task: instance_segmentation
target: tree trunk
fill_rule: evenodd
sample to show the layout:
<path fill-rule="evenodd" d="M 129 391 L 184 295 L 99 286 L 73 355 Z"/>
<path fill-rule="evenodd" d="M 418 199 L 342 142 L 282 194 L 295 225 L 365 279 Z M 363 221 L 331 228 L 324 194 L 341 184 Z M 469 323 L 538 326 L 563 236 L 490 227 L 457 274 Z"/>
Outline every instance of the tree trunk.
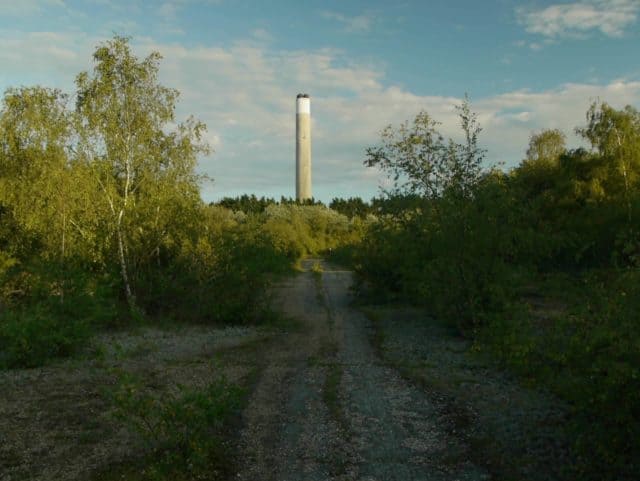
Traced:
<path fill-rule="evenodd" d="M 66 235 L 67 219 L 66 212 L 63 212 L 63 224 L 62 228 L 61 251 L 61 286 L 60 303 L 64 304 L 66 274 L 65 255 L 66 257 Z"/>
<path fill-rule="evenodd" d="M 125 293 L 130 310 L 133 313 L 137 312 L 137 308 L 134 295 L 129 280 L 127 266 L 126 262 L 124 240 L 121 227 L 121 223 L 123 212 L 121 210 L 118 220 L 116 231 L 117 231 L 118 249 L 121 273 L 122 278 L 125 290 Z"/>

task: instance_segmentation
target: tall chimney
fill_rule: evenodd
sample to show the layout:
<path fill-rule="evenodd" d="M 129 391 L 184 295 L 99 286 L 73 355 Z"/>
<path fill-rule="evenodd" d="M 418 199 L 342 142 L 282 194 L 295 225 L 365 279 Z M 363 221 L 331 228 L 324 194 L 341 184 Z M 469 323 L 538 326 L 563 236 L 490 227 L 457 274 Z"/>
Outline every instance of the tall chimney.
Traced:
<path fill-rule="evenodd" d="M 312 198 L 311 183 L 311 129 L 310 106 L 310 99 L 308 94 L 298 94 L 296 104 L 296 200 L 301 201 Z"/>

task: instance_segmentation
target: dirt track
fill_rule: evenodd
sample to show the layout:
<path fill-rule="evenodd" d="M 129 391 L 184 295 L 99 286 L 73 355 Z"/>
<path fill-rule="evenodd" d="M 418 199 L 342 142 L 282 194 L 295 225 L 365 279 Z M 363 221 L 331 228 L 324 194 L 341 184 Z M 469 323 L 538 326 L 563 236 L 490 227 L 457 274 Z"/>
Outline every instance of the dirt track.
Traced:
<path fill-rule="evenodd" d="M 332 268 L 321 261 L 307 260 L 302 264 L 306 271 L 283 281 L 274 291 L 274 308 L 290 319 L 258 327 L 232 327 L 182 326 L 167 330 L 150 327 L 100 335 L 84 357 L 61 360 L 41 368 L 0 372 L 0 481 L 85 481 L 123 466 L 116 479 L 126 479 L 134 464 L 144 458 L 146 450 L 140 439 L 112 418 L 113 408 L 104 394 L 115 381 L 115 370 L 135 374 L 145 381 L 145 389 L 156 393 L 169 392 L 177 384 L 201 386 L 223 373 L 231 382 L 250 388 L 249 400 L 238 424 L 240 432 L 230 432 L 229 447 L 236 455 L 228 459 L 231 479 L 248 481 L 339 480 L 349 481 L 526 479 L 533 481 L 560 480 L 566 463 L 566 441 L 561 437 L 565 408 L 550 396 L 522 386 L 515 378 L 468 354 L 469 344 L 417 309 L 394 306 L 367 308 L 368 317 L 350 305 L 351 272 Z M 317 261 L 323 272 L 310 270 Z"/>
<path fill-rule="evenodd" d="M 424 392 L 409 383 L 379 359 L 372 344 L 370 323 L 364 315 L 349 306 L 350 271 L 332 270 L 324 264 L 322 273 L 307 272 L 291 279 L 278 290 L 279 305 L 283 312 L 303 323 L 301 329 L 291 333 L 266 356 L 267 363 L 244 415 L 245 424 L 239 445 L 241 468 L 237 478 L 243 480 L 417 480 L 472 480 L 491 479 L 486 471 L 468 461 L 467 446 L 456 436 L 449 417 Z M 307 259 L 304 265 L 307 269 L 316 261 Z"/>

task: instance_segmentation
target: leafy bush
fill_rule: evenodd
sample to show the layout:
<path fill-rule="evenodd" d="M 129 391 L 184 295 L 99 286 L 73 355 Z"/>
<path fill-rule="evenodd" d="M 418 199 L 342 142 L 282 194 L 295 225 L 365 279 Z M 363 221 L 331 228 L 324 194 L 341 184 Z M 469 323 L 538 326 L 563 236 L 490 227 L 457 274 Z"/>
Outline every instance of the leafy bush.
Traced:
<path fill-rule="evenodd" d="M 41 303 L 19 311 L 4 313 L 0 319 L 0 367 L 33 367 L 41 365 L 51 358 L 70 355 L 87 340 L 92 331 L 90 324 L 84 319 L 79 320 L 73 316 L 66 317 L 63 308 L 59 309 L 49 303 Z"/>
<path fill-rule="evenodd" d="M 166 316 L 180 321 L 239 322 L 253 321 L 262 310 L 265 291 L 272 277 L 288 270 L 303 256 L 354 241 L 355 222 L 312 199 L 301 203 L 283 198 L 279 201 L 247 195 L 207 206 L 200 199 L 199 186 L 203 178 L 195 172 L 198 156 L 209 151 L 205 141 L 205 125 L 192 117 L 181 123 L 174 117 L 178 92 L 159 83 L 160 53 L 154 52 L 140 60 L 132 50 L 129 39 L 117 36 L 95 48 L 93 69 L 78 74 L 75 96 L 41 86 L 8 88 L 0 103 L 0 329 L 3 365 L 38 365 L 51 356 L 67 355 L 83 342 L 94 325 Z M 119 317 L 114 312 L 126 303 L 128 313 Z M 121 103 L 125 90 L 136 101 Z M 140 122 L 123 122 L 122 111 Z M 135 140 L 123 144 L 122 137 Z"/>
<path fill-rule="evenodd" d="M 209 232 L 195 243 L 186 245 L 182 252 L 174 258 L 168 260 L 167 265 L 149 271 L 147 275 L 139 279 L 136 288 L 140 294 L 140 301 L 149 315 L 164 315 L 181 321 L 204 322 L 241 323 L 254 320 L 262 307 L 265 292 L 271 276 L 287 272 L 297 257 L 289 258 L 289 252 L 281 250 L 272 240 L 259 216 L 225 216 L 220 207 L 215 209 L 215 218 L 212 223 L 205 224 Z"/>
<path fill-rule="evenodd" d="M 98 326 L 111 323 L 117 314 L 117 309 L 108 283 L 102 282 L 92 279 L 81 271 L 68 268 L 63 283 L 57 275 L 59 271 L 54 268 L 53 272 L 35 269 L 30 271 L 16 265 L 11 276 L 5 277 L 6 286 L 19 293 L 20 299 L 10 297 L 6 298 L 7 306 L 0 314 L 0 367 L 35 367 L 43 364 L 51 358 L 69 356 L 83 346 Z"/>
<path fill-rule="evenodd" d="M 579 464 L 573 467 L 575 475 L 582 479 L 635 479 L 640 463 L 640 273 L 633 271 L 616 276 L 598 274 L 571 286 L 565 286 L 565 290 L 574 291 L 575 304 L 571 310 L 550 323 L 542 323 L 534 317 L 523 314 L 510 318 L 494 318 L 481 335 L 482 344 L 488 347 L 510 367 L 532 382 L 547 386 L 570 404 L 572 414 L 568 424 Z"/>
<path fill-rule="evenodd" d="M 383 129 L 380 146 L 368 149 L 365 165 L 383 168 L 394 182 L 394 194 L 376 202 L 380 220 L 367 231 L 355 265 L 361 280 L 389 297 L 422 304 L 469 336 L 474 336 L 527 381 L 553 390 L 572 405 L 572 415 L 568 425 L 574 435 L 578 463 L 571 477 L 575 479 L 634 479 L 640 471 L 640 274 L 637 270 L 640 248 L 637 226 L 640 213 L 640 113 L 630 105 L 619 111 L 603 103 L 594 103 L 587 113 L 587 127 L 575 129 L 593 148 L 567 150 L 563 133 L 554 129 L 532 135 L 526 159 L 508 173 L 484 170 L 481 163 L 483 151 L 477 148 L 478 126 L 465 101 L 459 110 L 466 143 L 445 142 L 434 120 L 422 111 L 413 122 Z M 574 295 L 571 313 L 544 323 L 522 311 L 518 289 L 539 284 L 539 275 L 560 274 L 579 280 L 579 288 L 555 287 L 555 295 Z M 589 273 L 595 269 L 606 272 L 594 277 Z"/>
<path fill-rule="evenodd" d="M 204 475 L 209 479 L 220 479 L 227 474 L 225 469 L 229 466 L 228 457 L 223 441 L 224 428 L 241 406 L 243 391 L 222 377 L 201 388 L 187 388 L 179 385 L 173 393 L 152 393 L 145 389 L 134 376 L 124 374 L 119 377 L 115 390 L 110 394 L 115 410 L 114 415 L 129 428 L 141 435 L 149 447 L 156 454 L 155 461 L 146 471 L 151 477 L 161 472 L 171 478 L 170 473 L 179 473 L 189 479 L 202 479 Z"/>

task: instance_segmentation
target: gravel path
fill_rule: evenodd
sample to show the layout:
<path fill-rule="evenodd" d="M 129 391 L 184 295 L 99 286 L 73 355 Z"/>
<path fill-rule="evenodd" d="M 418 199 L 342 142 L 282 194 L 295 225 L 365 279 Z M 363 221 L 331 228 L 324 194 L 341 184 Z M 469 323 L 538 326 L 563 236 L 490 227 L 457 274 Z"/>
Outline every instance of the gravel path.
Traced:
<path fill-rule="evenodd" d="M 556 481 L 574 479 L 567 467 L 576 463 L 569 453 L 570 434 L 564 429 L 569 415 L 569 406 L 548 392 L 528 386 L 503 369 L 489 356 L 471 350 L 471 342 L 458 336 L 450 326 L 430 318 L 421 309 L 406 307 L 370 307 L 366 310 L 374 321 L 377 338 L 376 350 L 390 364 L 440 398 L 438 402 L 450 411 L 458 425 L 463 424 L 465 437 L 473 448 L 468 454 L 470 458 L 488 466 L 496 479 L 539 481 Z"/>
<path fill-rule="evenodd" d="M 371 326 L 365 316 L 349 306 L 349 287 L 352 281 L 350 271 L 330 270 L 325 264 L 322 274 L 306 272 L 284 284 L 279 291 L 280 305 L 285 314 L 303 321 L 303 328 L 291 334 L 266 357 L 268 361 L 244 415 L 245 426 L 241 434 L 239 479 L 244 480 L 401 480 L 474 480 L 491 479 L 487 472 L 467 460 L 465 443 L 453 434 L 450 420 L 424 392 L 405 381 L 396 371 L 382 363 L 371 344 Z M 315 260 L 307 260 L 304 267 L 309 268 Z"/>
<path fill-rule="evenodd" d="M 236 450 L 234 481 L 310 481 L 477 480 L 494 479 L 561 480 L 561 467 L 568 462 L 558 431 L 564 420 L 562 408 L 546 395 L 525 389 L 514 380 L 468 356 L 468 343 L 445 333 L 437 323 L 427 322 L 417 311 L 398 307 L 369 309 L 369 317 L 350 306 L 351 272 L 333 269 L 318 260 L 305 260 L 305 272 L 283 282 L 275 291 L 275 308 L 293 321 L 278 326 L 218 328 L 192 326 L 174 330 L 146 328 L 133 332 L 104 334 L 94 343 L 102 348 L 87 357 L 58 361 L 42 368 L 0 372 L 0 481 L 31 480 L 85 481 L 97 473 L 145 454 L 140 440 L 111 418 L 112 407 L 102 393 L 115 382 L 115 371 L 129 372 L 145 380 L 145 389 L 158 393 L 177 384 L 200 385 L 223 373 L 232 382 L 252 386 L 238 436 L 233 435 Z M 323 267 L 322 272 L 311 271 L 316 262 Z"/>

